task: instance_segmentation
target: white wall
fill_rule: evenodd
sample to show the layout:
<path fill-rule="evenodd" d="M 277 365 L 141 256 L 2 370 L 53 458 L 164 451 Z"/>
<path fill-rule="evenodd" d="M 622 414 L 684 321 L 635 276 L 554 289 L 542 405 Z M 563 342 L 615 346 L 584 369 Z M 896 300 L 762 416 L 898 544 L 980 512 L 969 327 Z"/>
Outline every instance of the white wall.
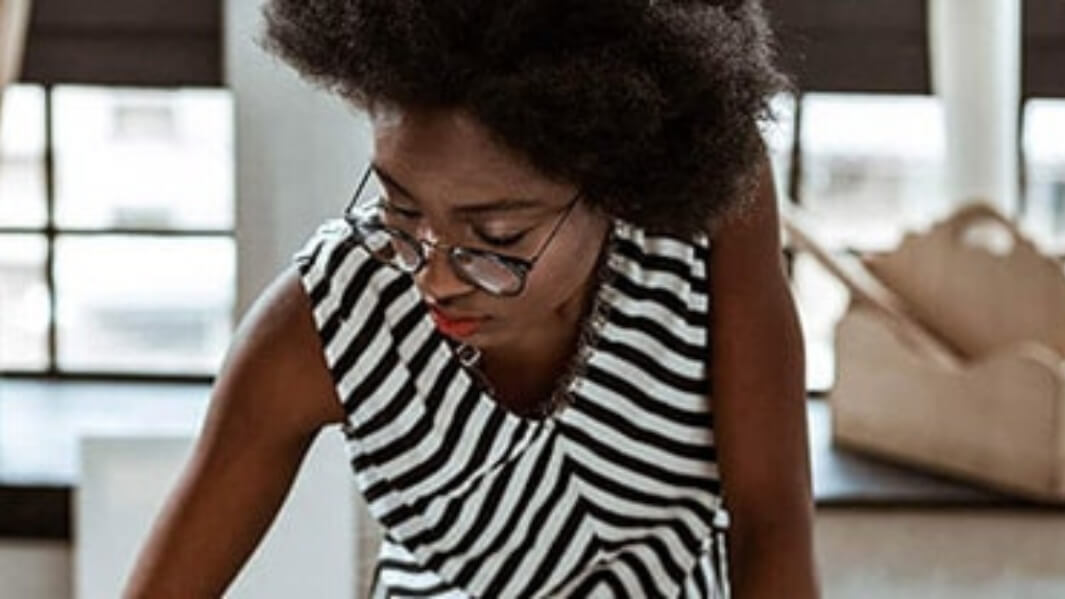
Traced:
<path fill-rule="evenodd" d="M 255 40 L 261 31 L 260 1 L 226 0 L 224 10 L 226 79 L 233 92 L 235 105 L 237 213 L 236 218 L 238 268 L 237 314 L 242 315 L 263 287 L 276 275 L 321 220 L 331 216 L 339 216 L 369 155 L 370 141 L 369 124 L 344 102 L 299 79 L 292 69 L 260 49 Z"/>

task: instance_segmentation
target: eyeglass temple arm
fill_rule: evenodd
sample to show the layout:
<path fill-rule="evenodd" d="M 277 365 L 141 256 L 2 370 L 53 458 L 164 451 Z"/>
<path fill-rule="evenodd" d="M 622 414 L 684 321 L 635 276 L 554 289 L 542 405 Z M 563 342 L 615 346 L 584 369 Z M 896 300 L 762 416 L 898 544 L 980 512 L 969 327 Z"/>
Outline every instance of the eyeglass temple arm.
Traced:
<path fill-rule="evenodd" d="M 582 195 L 579 190 L 566 207 L 564 213 L 555 223 L 551 231 L 534 254 L 529 260 L 529 268 L 537 262 L 567 218 L 575 205 Z"/>
<path fill-rule="evenodd" d="M 345 210 L 345 215 L 349 214 L 355 205 L 362 192 L 369 177 L 373 170 L 372 162 L 365 170 Z"/>

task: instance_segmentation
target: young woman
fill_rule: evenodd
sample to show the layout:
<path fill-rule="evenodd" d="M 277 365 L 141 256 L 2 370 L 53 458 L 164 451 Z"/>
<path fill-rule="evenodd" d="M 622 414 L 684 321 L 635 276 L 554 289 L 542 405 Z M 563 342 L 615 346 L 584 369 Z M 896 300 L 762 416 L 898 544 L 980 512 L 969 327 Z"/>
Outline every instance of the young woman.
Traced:
<path fill-rule="evenodd" d="M 127 597 L 214 597 L 222 593 L 270 525 L 309 445 L 324 426 L 340 423 L 360 489 L 385 532 L 374 580 L 375 597 L 815 597 L 801 337 L 782 264 L 776 201 L 758 127 L 783 80 L 772 65 L 766 20 L 756 1 L 552 0 L 272 0 L 266 6 L 266 45 L 306 76 L 366 111 L 373 125 L 374 152 L 342 217 L 323 225 L 244 319 L 215 386 L 207 422 L 181 483 L 157 523 L 128 584 Z"/>

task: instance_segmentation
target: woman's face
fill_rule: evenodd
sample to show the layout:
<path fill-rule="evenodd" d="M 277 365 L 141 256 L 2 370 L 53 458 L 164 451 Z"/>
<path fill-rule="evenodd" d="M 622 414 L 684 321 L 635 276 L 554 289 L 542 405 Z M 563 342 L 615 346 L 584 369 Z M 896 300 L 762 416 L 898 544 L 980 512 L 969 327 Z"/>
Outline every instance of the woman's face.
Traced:
<path fill-rule="evenodd" d="M 528 274 L 521 294 L 510 297 L 496 297 L 459 278 L 447 260 L 447 250 L 429 250 L 426 266 L 413 277 L 440 331 L 458 340 L 483 348 L 519 345 L 559 334 L 560 328 L 575 325 L 591 286 L 594 267 L 609 220 L 580 201 L 567 210 L 578 191 L 574 186 L 544 177 L 498 143 L 471 117 L 456 111 L 393 111 L 372 113 L 375 146 L 373 163 L 386 200 L 385 218 L 393 225 L 419 239 L 492 251 L 529 260 L 544 246 L 543 253 Z M 557 223 L 558 230 L 548 239 Z"/>

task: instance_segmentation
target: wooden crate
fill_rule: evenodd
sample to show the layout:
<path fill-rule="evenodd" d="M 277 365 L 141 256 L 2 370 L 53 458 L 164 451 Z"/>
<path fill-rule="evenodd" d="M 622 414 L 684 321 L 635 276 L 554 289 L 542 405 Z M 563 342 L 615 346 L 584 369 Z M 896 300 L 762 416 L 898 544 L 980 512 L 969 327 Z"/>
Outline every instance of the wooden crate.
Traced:
<path fill-rule="evenodd" d="M 985 205 L 970 205 L 925 232 L 908 234 L 896 250 L 850 262 L 825 251 L 797 214 L 789 215 L 785 228 L 798 246 L 810 251 L 852 289 L 852 302 L 836 329 L 837 382 L 828 396 L 833 418 L 833 440 L 837 444 L 1040 501 L 1065 503 L 1065 280 L 1061 264 L 1045 256 L 1008 221 Z"/>

